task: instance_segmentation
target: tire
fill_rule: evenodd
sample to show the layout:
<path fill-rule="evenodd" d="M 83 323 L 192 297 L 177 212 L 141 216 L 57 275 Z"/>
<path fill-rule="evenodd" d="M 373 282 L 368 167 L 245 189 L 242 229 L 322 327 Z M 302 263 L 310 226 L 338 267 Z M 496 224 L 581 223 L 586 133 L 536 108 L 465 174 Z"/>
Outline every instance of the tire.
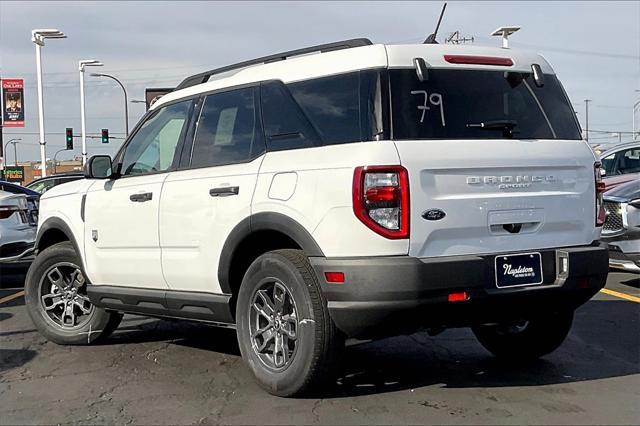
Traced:
<path fill-rule="evenodd" d="M 122 319 L 122 315 L 93 306 L 86 295 L 86 282 L 79 257 L 71 242 L 62 242 L 49 247 L 38 254 L 29 269 L 25 282 L 25 301 L 28 312 L 36 328 L 49 340 L 58 344 L 71 345 L 84 345 L 94 343 L 105 338 L 115 330 Z M 64 309 L 68 306 L 72 307 L 68 310 Z M 45 306 L 51 309 L 46 311 Z"/>
<path fill-rule="evenodd" d="M 471 328 L 481 345 L 495 356 L 506 360 L 519 361 L 537 359 L 554 351 L 563 343 L 571 328 L 573 319 L 573 310 L 552 313 L 544 317 L 539 317 L 518 323 L 479 326 Z"/>
<path fill-rule="evenodd" d="M 273 395 L 285 397 L 299 396 L 315 391 L 335 380 L 339 365 L 340 355 L 344 347 L 344 337 L 336 328 L 330 317 L 325 300 L 313 270 L 302 250 L 274 250 L 258 257 L 249 267 L 242 282 L 237 301 L 236 310 L 237 336 L 242 357 L 249 366 L 260 386 Z M 271 321 L 267 319 L 269 314 L 265 298 L 269 298 L 276 310 Z M 269 329 L 262 333 L 255 333 L 256 339 L 252 338 L 252 333 L 260 329 Z M 292 327 L 295 328 L 295 340 L 290 339 Z M 280 351 L 276 351 L 279 332 L 280 336 Z M 278 303 L 281 303 L 280 316 L 278 316 Z"/>

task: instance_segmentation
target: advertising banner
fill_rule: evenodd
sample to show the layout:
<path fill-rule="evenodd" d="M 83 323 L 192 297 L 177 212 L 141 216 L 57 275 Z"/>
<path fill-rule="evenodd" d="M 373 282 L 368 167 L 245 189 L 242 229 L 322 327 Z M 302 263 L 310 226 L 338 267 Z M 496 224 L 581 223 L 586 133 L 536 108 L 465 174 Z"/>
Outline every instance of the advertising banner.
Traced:
<path fill-rule="evenodd" d="M 2 79 L 3 127 L 24 127 L 24 84 L 23 79 Z"/>
<path fill-rule="evenodd" d="M 24 182 L 24 166 L 10 166 L 5 168 L 3 172 L 4 176 L 4 180 L 10 182 L 16 182 L 20 183 Z"/>

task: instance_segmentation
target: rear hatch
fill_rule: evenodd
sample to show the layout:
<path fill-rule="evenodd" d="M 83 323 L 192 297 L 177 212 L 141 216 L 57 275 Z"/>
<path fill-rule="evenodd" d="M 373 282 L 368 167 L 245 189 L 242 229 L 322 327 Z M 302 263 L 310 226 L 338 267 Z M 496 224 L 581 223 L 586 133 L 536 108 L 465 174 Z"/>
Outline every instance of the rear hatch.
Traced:
<path fill-rule="evenodd" d="M 390 69 L 392 133 L 402 164 L 409 172 L 411 205 L 410 255 L 420 257 L 510 252 L 589 244 L 598 237 L 595 219 L 594 155 L 581 136 L 574 112 L 555 74 L 545 74 L 536 82 L 532 72 L 481 69 L 428 69 L 428 78 L 419 79 L 415 69 Z"/>

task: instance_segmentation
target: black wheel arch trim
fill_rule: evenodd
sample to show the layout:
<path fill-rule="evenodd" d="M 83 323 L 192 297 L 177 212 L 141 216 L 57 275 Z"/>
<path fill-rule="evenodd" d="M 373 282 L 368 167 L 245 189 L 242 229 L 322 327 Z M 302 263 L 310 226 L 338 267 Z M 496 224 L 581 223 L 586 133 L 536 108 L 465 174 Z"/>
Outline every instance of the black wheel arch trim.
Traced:
<path fill-rule="evenodd" d="M 218 278 L 222 291 L 227 294 L 232 294 L 229 276 L 231 264 L 236 250 L 243 240 L 255 232 L 260 231 L 276 231 L 286 235 L 299 245 L 308 257 L 324 257 L 322 250 L 309 232 L 299 223 L 293 219 L 281 213 L 267 212 L 261 212 L 252 215 L 244 219 L 234 227 L 224 243 L 220 256 L 218 271 Z"/>
<path fill-rule="evenodd" d="M 45 221 L 38 229 L 35 244 L 36 256 L 40 250 L 43 236 L 50 230 L 56 230 L 62 232 L 72 244 L 82 264 L 83 263 L 80 248 L 71 229 L 68 224 L 61 219 L 56 217 L 52 217 L 45 220 Z"/>

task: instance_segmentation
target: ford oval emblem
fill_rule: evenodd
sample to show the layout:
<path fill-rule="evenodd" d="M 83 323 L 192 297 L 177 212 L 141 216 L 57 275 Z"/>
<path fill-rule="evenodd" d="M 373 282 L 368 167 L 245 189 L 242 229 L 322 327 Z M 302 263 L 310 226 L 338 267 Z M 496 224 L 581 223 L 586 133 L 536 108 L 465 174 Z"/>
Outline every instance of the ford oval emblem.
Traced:
<path fill-rule="evenodd" d="M 440 209 L 434 208 L 435 209 L 430 209 L 424 212 L 423 212 L 422 216 L 424 219 L 432 221 L 439 220 L 443 219 L 446 215 L 446 213 Z"/>

